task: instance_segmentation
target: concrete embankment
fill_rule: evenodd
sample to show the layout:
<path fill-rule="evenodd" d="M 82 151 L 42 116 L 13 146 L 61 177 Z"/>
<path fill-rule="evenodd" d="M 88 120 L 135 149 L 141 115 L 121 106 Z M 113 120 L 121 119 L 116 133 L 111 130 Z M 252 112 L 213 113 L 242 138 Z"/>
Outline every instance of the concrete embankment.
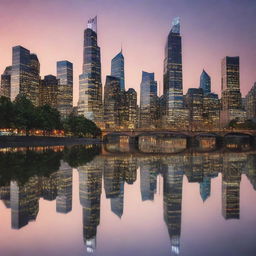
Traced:
<path fill-rule="evenodd" d="M 69 146 L 75 145 L 90 144 L 97 144 L 102 143 L 100 139 L 85 138 L 67 137 L 57 137 L 25 136 L 0 136 L 0 148 L 15 147 L 27 147 L 48 146 L 62 146 L 60 145 Z"/>

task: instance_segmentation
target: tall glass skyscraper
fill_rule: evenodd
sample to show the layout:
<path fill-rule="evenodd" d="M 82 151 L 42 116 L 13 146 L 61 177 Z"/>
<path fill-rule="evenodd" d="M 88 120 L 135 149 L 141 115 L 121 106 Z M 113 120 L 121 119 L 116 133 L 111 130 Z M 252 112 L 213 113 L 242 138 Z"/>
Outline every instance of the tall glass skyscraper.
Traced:
<path fill-rule="evenodd" d="M 30 51 L 21 46 L 14 46 L 12 54 L 12 61 L 11 84 L 11 101 L 15 100 L 16 96 L 19 94 L 25 95 L 29 99 L 31 100 L 34 105 L 39 105 L 39 96 L 38 98 L 39 89 L 40 75 L 39 77 L 40 69 L 40 65 L 37 56 L 34 54 L 30 54 Z"/>
<path fill-rule="evenodd" d="M 222 104 L 221 117 L 220 119 L 222 127 L 227 126 L 231 120 L 237 119 L 243 122 L 246 118 L 246 112 L 242 108 L 242 99 L 240 89 L 240 64 L 239 57 L 225 57 L 222 61 L 222 67 L 221 65 L 222 74 L 221 87 L 222 93 L 221 102 Z"/>
<path fill-rule="evenodd" d="M 203 89 L 204 94 L 206 95 L 210 93 L 211 93 L 211 78 L 204 69 L 202 73 L 201 72 L 200 81 L 200 88 Z"/>
<path fill-rule="evenodd" d="M 112 76 L 107 76 L 104 91 L 104 119 L 105 127 L 108 128 L 116 128 L 119 124 L 119 119 L 120 99 L 120 79 Z"/>
<path fill-rule="evenodd" d="M 182 39 L 180 33 L 180 20 L 178 17 L 173 19 L 172 26 L 171 30 L 168 36 L 165 48 L 164 71 L 164 92 L 165 110 L 163 116 L 163 120 L 164 125 L 181 127 L 182 126 L 186 127 L 188 120 L 188 110 L 184 108 L 183 91 L 182 65 Z"/>
<path fill-rule="evenodd" d="M 121 52 L 119 53 L 112 59 L 111 64 L 111 76 L 112 76 L 116 77 L 120 79 L 120 88 L 123 92 L 125 89 L 125 80 L 124 63 L 124 57 L 121 49 Z"/>
<path fill-rule="evenodd" d="M 150 73 L 142 71 L 142 81 L 140 87 L 141 94 L 140 95 L 140 127 L 149 127 L 150 125 L 154 125 L 155 121 L 156 121 L 157 97 L 157 83 L 154 79 L 154 73 Z"/>
<path fill-rule="evenodd" d="M 73 105 L 73 65 L 71 62 L 64 60 L 66 61 L 61 61 L 57 62 L 57 78 L 59 81 L 57 103 L 57 108 L 63 118 L 67 117 L 72 111 Z"/>
<path fill-rule="evenodd" d="M 97 44 L 97 17 L 89 20 L 87 28 L 84 32 L 84 41 L 83 64 L 83 72 L 79 78 L 79 92 L 78 113 L 95 122 L 99 125 L 102 121 L 102 94 L 101 71 L 101 65 L 100 48 Z"/>

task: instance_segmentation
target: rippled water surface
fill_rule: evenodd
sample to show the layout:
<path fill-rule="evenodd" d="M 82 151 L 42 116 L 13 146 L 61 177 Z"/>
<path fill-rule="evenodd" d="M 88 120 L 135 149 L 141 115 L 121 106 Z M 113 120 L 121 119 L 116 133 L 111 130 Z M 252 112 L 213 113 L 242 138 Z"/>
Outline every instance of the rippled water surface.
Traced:
<path fill-rule="evenodd" d="M 236 152 L 221 149 L 210 152 L 199 152 L 192 150 L 170 154 L 131 152 L 123 153 L 105 150 L 95 145 L 87 145 L 70 148 L 63 147 L 2 150 L 0 154 L 0 195 L 1 199 L 0 210 L 0 255 L 9 256 L 39 256 L 43 255 L 68 256 L 94 255 L 99 256 L 118 256 L 143 255 L 150 256 L 185 255 L 214 256 L 218 255 L 229 256 L 256 256 L 256 151 Z"/>

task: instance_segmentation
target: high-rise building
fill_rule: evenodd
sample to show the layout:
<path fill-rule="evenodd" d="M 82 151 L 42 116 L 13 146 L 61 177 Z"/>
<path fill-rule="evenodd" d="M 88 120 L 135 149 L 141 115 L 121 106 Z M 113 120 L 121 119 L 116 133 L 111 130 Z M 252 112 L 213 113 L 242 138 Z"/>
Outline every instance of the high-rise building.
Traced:
<path fill-rule="evenodd" d="M 253 86 L 246 96 L 245 104 L 246 114 L 248 119 L 252 119 L 256 118 L 256 84 L 255 82 Z"/>
<path fill-rule="evenodd" d="M 39 77 L 40 69 L 40 65 L 37 56 L 34 54 L 30 54 L 30 51 L 21 46 L 14 46 L 12 53 L 12 61 L 11 84 L 11 101 L 15 100 L 15 99 L 18 94 L 22 94 L 32 101 L 33 105 L 39 105 L 39 97 L 38 95 L 39 91 L 40 75 Z"/>
<path fill-rule="evenodd" d="M 141 92 L 140 95 L 140 127 L 149 127 L 155 124 L 156 120 L 157 102 L 157 83 L 154 79 L 154 73 L 150 73 L 142 71 L 142 81 L 140 87 Z"/>
<path fill-rule="evenodd" d="M 204 94 L 206 95 L 210 93 L 211 93 L 211 78 L 204 69 L 200 77 L 200 88 L 203 89 Z"/>
<path fill-rule="evenodd" d="M 192 129 L 193 127 L 194 129 L 202 127 L 203 123 L 203 99 L 204 93 L 202 88 L 190 88 L 187 93 L 185 97 L 186 106 L 188 107 L 190 115 L 189 116 L 189 121 Z"/>
<path fill-rule="evenodd" d="M 105 127 L 108 128 L 116 128 L 119 124 L 119 117 L 120 97 L 120 79 L 112 76 L 107 76 L 104 91 L 104 119 Z"/>
<path fill-rule="evenodd" d="M 126 106 L 128 114 L 126 126 L 127 127 L 130 129 L 135 129 L 137 126 L 138 119 L 137 116 L 137 93 L 133 88 L 129 88 L 126 92 L 126 101 L 127 105 Z"/>
<path fill-rule="evenodd" d="M 246 118 L 246 114 L 242 107 L 242 101 L 240 89 L 240 66 L 239 57 L 225 57 L 222 61 L 222 83 L 221 87 L 222 93 L 221 104 L 222 102 L 221 119 L 221 125 L 224 127 L 228 125 L 230 121 L 236 119 L 242 121 Z"/>
<path fill-rule="evenodd" d="M 123 91 L 125 91 L 125 80 L 124 63 L 124 57 L 121 50 L 112 60 L 111 63 L 111 76 L 112 76 L 116 77 L 120 79 L 120 89 Z"/>
<path fill-rule="evenodd" d="M 0 96 L 4 96 L 5 97 L 10 98 L 11 94 L 11 72 L 12 68 L 13 67 L 10 66 L 6 67 L 6 68 L 4 72 L 1 76 L 1 83 L 0 92 Z"/>
<path fill-rule="evenodd" d="M 71 62 L 64 60 L 66 61 L 58 61 L 57 64 L 57 78 L 59 81 L 58 91 L 57 102 L 57 108 L 62 118 L 66 118 L 67 116 L 71 114 L 73 107 L 73 65 Z"/>
<path fill-rule="evenodd" d="M 102 122 L 102 94 L 101 71 L 101 63 L 100 48 L 97 43 L 97 17 L 89 20 L 87 28 L 84 32 L 84 41 L 83 64 L 83 72 L 79 78 L 79 92 L 78 113 L 95 122 L 100 126 Z"/>
<path fill-rule="evenodd" d="M 46 75 L 43 80 L 40 81 L 39 94 L 39 106 L 48 105 L 54 108 L 57 108 L 57 104 L 58 88 L 58 83 L 59 83 L 56 77 L 57 76 L 50 75 Z"/>
<path fill-rule="evenodd" d="M 178 17 L 173 20 L 171 30 L 168 36 L 165 48 L 164 71 L 164 89 L 165 111 L 162 121 L 164 125 L 178 127 L 188 127 L 188 109 L 184 108 L 183 95 L 183 89 L 182 66 L 182 39 L 180 33 L 180 20 Z"/>

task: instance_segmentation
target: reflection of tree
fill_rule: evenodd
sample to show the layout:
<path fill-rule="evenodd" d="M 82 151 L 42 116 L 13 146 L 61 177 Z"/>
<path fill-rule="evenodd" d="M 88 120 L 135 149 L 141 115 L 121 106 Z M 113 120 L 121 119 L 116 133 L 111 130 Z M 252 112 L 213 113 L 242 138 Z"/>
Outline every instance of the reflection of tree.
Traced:
<path fill-rule="evenodd" d="M 80 145 L 78 146 L 74 146 L 70 148 L 65 148 L 63 152 L 63 160 L 67 162 L 71 167 L 76 168 L 80 166 L 84 165 L 89 162 L 92 161 L 95 156 L 99 154 L 101 149 L 100 145 Z"/>
<path fill-rule="evenodd" d="M 30 177 L 37 175 L 38 176 L 48 176 L 52 173 L 58 170 L 60 165 L 61 153 L 59 152 L 55 152 L 52 150 L 47 150 L 40 152 L 30 150 L 20 152 L 14 152 L 0 153 L 0 185 L 4 185 L 8 184 L 12 179 L 20 183 L 26 183 Z"/>

